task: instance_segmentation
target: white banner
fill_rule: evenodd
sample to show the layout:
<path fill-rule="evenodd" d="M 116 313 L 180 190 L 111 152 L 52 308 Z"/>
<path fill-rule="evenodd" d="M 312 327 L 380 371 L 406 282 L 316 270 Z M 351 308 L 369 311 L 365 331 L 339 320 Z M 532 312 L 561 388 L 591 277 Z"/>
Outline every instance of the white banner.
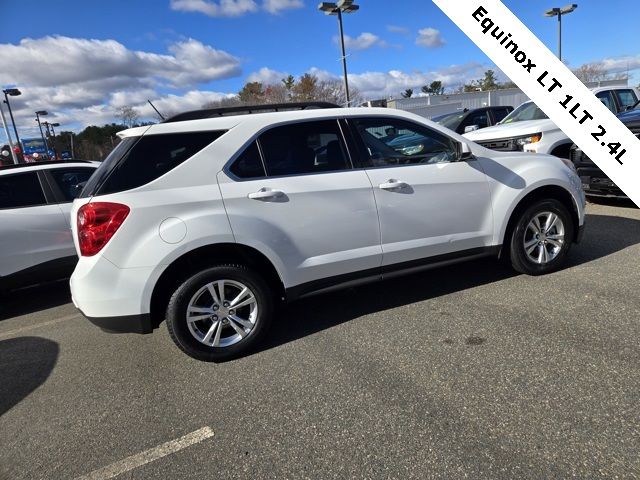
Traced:
<path fill-rule="evenodd" d="M 593 162 L 634 201 L 640 207 L 640 140 L 624 126 L 608 108 L 590 92 L 588 88 L 499 0 L 433 0 L 436 5 L 527 95 L 572 139 Z"/>

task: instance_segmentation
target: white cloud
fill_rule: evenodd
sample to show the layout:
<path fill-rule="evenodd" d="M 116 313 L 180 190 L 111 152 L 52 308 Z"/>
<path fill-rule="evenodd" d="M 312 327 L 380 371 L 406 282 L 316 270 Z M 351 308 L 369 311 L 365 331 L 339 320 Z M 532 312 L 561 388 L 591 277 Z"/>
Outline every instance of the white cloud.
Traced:
<path fill-rule="evenodd" d="M 608 73 L 626 73 L 624 72 L 640 69 L 640 55 L 633 56 L 628 56 L 612 58 L 606 58 L 600 61 L 602 63 L 604 70 Z"/>
<path fill-rule="evenodd" d="M 264 0 L 259 8 L 255 0 L 221 0 L 217 1 L 211 0 L 171 0 L 170 5 L 171 9 L 178 11 L 202 13 L 211 17 L 236 17 L 244 15 L 248 13 L 256 13 L 260 8 L 272 14 L 278 14 L 284 10 L 300 8 L 304 6 L 303 0 Z"/>
<path fill-rule="evenodd" d="M 170 5 L 171 9 L 179 11 L 192 12 L 198 12 L 213 17 L 234 17 L 257 11 L 258 7 L 254 0 L 220 0 L 219 2 L 204 0 L 171 0 Z"/>
<path fill-rule="evenodd" d="M 170 45 L 166 54 L 131 50 L 115 40 L 95 40 L 57 36 L 50 36 L 37 39 L 25 38 L 17 44 L 0 44 L 0 65 L 11 65 L 10 69 L 0 70 L 0 85 L 19 85 L 23 95 L 11 99 L 18 129 L 28 136 L 38 133 L 33 117 L 36 110 L 48 110 L 50 121 L 61 123 L 63 129 L 81 129 L 91 124 L 109 123 L 116 120 L 115 114 L 118 108 L 127 105 L 139 105 L 143 112 L 150 111 L 148 118 L 155 118 L 146 100 L 155 99 L 173 111 L 196 108 L 228 94 L 196 90 L 192 87 L 217 80 L 241 75 L 240 61 L 232 55 L 192 39 L 183 40 Z"/>
<path fill-rule="evenodd" d="M 354 38 L 347 35 L 344 36 L 345 46 L 347 50 L 351 50 L 355 51 L 364 50 L 372 48 L 376 46 L 383 47 L 387 46 L 386 42 L 379 38 L 378 36 L 368 32 L 363 32 L 358 37 Z M 339 37 L 335 36 L 334 41 L 339 44 Z"/>
<path fill-rule="evenodd" d="M 286 78 L 289 74 L 285 72 L 278 71 L 264 67 L 256 72 L 252 72 L 246 79 L 247 82 L 259 82 L 263 84 L 268 85 L 279 84 L 283 78 Z"/>
<path fill-rule="evenodd" d="M 25 38 L 18 44 L 0 44 L 0 65 L 11 65 L 10 69 L 0 70 L 0 83 L 39 86 L 57 86 L 87 82 L 100 82 L 120 80 L 122 87 L 143 83 L 156 79 L 176 85 L 187 86 L 240 75 L 240 61 L 236 57 L 192 39 L 175 43 L 169 47 L 171 55 L 129 50 L 116 40 L 95 40 L 57 36 L 48 36 L 38 39 Z"/>
<path fill-rule="evenodd" d="M 272 14 L 277 14 L 286 9 L 291 9 L 302 8 L 304 5 L 302 0 L 264 0 L 263 4 L 263 8 L 267 11 Z"/>
<path fill-rule="evenodd" d="M 416 40 L 417 45 L 429 48 L 434 48 L 443 46 L 445 42 L 441 35 L 441 33 L 439 30 L 432 28 L 426 28 L 418 30 L 418 36 Z"/>
<path fill-rule="evenodd" d="M 405 34 L 405 35 L 409 33 L 409 29 L 406 27 L 395 25 L 388 25 L 387 28 L 388 31 L 394 33 Z"/>

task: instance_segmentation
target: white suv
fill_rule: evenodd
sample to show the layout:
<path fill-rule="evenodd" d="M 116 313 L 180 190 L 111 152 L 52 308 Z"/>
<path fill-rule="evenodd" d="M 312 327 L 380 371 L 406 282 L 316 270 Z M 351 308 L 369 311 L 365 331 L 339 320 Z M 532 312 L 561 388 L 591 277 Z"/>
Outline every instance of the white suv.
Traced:
<path fill-rule="evenodd" d="M 122 141 L 75 200 L 72 215 L 80 260 L 71 279 L 72 300 L 87 318 L 107 331 L 149 333 L 165 319 L 173 342 L 190 356 L 204 360 L 225 360 L 245 351 L 260 339 L 271 323 L 276 302 L 485 256 L 508 258 L 517 271 L 536 275 L 557 269 L 582 233 L 585 201 L 580 182 L 569 162 L 543 155 L 500 153 L 485 149 L 420 116 L 392 109 L 305 108 L 299 105 L 294 110 L 263 113 L 220 110 L 189 112 L 157 125 L 121 131 Z M 402 154 L 402 138 L 413 147 Z"/>
<path fill-rule="evenodd" d="M 522 151 L 536 153 L 549 154 L 568 159 L 573 142 L 534 102 L 528 101 L 518 107 L 501 121 L 498 125 L 466 133 L 465 137 L 487 148 L 500 151 Z M 623 86 L 603 87 L 591 89 L 592 93 L 598 98 L 614 113 L 619 113 L 628 109 L 638 102 L 638 91 L 634 88 Z"/>
<path fill-rule="evenodd" d="M 77 257 L 72 238 L 69 220 L 71 203 L 80 191 L 82 186 L 96 170 L 98 163 L 82 162 L 53 161 L 5 166 L 0 167 L 0 292 L 44 281 L 68 277 L 71 273 L 77 261 Z"/>

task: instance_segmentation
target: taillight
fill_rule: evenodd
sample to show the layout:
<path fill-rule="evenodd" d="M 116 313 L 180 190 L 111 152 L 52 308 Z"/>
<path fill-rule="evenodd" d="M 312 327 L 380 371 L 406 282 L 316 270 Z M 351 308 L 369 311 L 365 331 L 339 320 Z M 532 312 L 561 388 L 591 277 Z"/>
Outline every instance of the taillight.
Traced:
<path fill-rule="evenodd" d="M 130 212 L 130 208 L 126 205 L 106 202 L 94 202 L 86 204 L 79 208 L 77 216 L 77 228 L 80 252 L 82 256 L 92 256 L 98 253 L 102 249 L 115 233 L 122 224 Z"/>

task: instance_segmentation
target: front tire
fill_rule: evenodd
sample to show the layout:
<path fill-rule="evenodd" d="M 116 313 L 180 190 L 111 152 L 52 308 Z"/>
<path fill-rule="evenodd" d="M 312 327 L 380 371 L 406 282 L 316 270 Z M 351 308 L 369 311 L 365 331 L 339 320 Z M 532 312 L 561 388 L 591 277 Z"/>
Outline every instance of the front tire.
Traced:
<path fill-rule="evenodd" d="M 513 230 L 510 241 L 510 257 L 513 268 L 518 272 L 530 275 L 543 275 L 554 271 L 562 266 L 571 247 L 574 237 L 574 225 L 570 214 L 565 206 L 556 199 L 547 199 L 535 203 L 528 207 L 520 216 Z"/>
<path fill-rule="evenodd" d="M 219 265 L 195 274 L 179 286 L 169 301 L 166 318 L 170 336 L 176 345 L 189 356 L 204 361 L 225 361 L 239 356 L 247 352 L 261 340 L 271 324 L 273 315 L 273 295 L 266 283 L 259 274 L 241 265 Z"/>

